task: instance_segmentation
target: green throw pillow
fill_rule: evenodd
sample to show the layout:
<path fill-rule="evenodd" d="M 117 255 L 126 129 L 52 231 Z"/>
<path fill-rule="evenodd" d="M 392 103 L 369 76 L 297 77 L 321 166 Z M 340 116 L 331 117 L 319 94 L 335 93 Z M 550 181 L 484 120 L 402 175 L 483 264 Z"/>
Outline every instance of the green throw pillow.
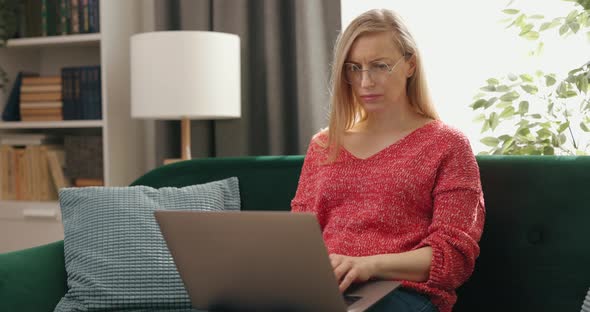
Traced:
<path fill-rule="evenodd" d="M 60 191 L 59 198 L 63 216 L 65 265 L 67 274 L 68 291 L 58 304 L 55 311 L 163 311 L 192 311 L 188 296 L 154 217 L 154 210 L 204 210 L 209 211 L 240 210 L 238 179 L 234 177 L 224 180 L 181 188 L 167 187 L 156 189 L 144 186 L 118 187 L 65 188 Z"/>

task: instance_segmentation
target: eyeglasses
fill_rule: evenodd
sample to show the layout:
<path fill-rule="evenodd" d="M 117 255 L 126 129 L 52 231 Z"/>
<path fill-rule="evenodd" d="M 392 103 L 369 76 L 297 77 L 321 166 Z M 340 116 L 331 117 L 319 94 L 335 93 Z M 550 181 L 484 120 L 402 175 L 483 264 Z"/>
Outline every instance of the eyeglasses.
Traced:
<path fill-rule="evenodd" d="M 404 57 L 405 56 L 401 56 L 392 66 L 384 62 L 374 62 L 370 64 L 368 69 L 362 69 L 362 67 L 356 64 L 350 63 L 344 63 L 344 78 L 347 83 L 351 84 L 360 84 L 363 76 L 363 72 L 367 71 L 369 77 L 372 81 L 379 82 L 383 82 L 392 72 Z"/>

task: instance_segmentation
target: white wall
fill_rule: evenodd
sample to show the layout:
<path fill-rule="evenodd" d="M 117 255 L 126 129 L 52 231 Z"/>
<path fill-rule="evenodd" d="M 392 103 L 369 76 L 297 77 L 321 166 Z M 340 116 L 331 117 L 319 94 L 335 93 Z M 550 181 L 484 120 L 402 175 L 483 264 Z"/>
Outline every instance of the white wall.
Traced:
<path fill-rule="evenodd" d="M 528 52 L 537 45 L 518 37 L 514 28 L 508 29 L 498 21 L 508 16 L 501 12 L 509 1 L 489 0 L 484 1 L 460 0 L 434 1 L 430 0 L 342 0 L 342 28 L 346 27 L 352 19 L 364 11 L 375 8 L 387 8 L 397 11 L 406 21 L 417 42 L 424 59 L 426 73 L 432 94 L 442 119 L 446 122 L 459 128 L 467 134 L 476 153 L 486 149 L 478 140 L 484 136 L 480 134 L 480 124 L 472 121 L 476 114 L 468 106 L 473 102 L 472 98 L 485 83 L 486 79 L 504 75 L 510 72 L 519 73 L 542 69 L 546 72 L 563 72 L 587 62 L 590 54 L 590 45 L 588 41 L 573 37 L 565 41 L 557 35 L 541 34 L 545 42 L 545 53 L 540 57 L 534 58 L 528 57 Z M 548 17 L 565 16 L 573 9 L 573 3 L 557 0 L 519 0 L 512 7 L 517 8 L 522 7 L 527 13 L 544 14 Z M 556 28 L 546 32 L 556 33 Z"/>

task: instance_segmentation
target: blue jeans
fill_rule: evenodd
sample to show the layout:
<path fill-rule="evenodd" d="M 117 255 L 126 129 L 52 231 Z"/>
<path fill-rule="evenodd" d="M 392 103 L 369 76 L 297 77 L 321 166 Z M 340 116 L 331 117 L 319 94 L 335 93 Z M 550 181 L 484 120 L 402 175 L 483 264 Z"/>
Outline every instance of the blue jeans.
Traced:
<path fill-rule="evenodd" d="M 398 288 L 383 298 L 374 306 L 369 309 L 370 312 L 438 312 L 438 310 L 426 295 L 408 289 Z"/>

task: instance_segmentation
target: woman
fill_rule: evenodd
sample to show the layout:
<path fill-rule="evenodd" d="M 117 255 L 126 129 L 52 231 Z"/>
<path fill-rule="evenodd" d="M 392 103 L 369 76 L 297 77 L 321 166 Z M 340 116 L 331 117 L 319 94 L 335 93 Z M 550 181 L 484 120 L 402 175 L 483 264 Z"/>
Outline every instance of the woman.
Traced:
<path fill-rule="evenodd" d="M 371 10 L 357 17 L 338 38 L 335 49 L 332 76 L 332 97 L 329 128 L 312 137 L 304 162 L 296 195 L 292 202 L 292 212 L 313 212 L 317 216 L 336 276 L 343 292 L 354 282 L 361 282 L 373 279 L 402 280 L 402 287 L 388 295 L 374 307 L 374 311 L 451 311 L 456 299 L 455 289 L 469 278 L 480 250 L 478 244 L 483 228 L 485 211 L 478 166 L 468 141 L 462 133 L 440 121 L 429 98 L 420 56 L 414 40 L 398 15 L 388 10 Z"/>

